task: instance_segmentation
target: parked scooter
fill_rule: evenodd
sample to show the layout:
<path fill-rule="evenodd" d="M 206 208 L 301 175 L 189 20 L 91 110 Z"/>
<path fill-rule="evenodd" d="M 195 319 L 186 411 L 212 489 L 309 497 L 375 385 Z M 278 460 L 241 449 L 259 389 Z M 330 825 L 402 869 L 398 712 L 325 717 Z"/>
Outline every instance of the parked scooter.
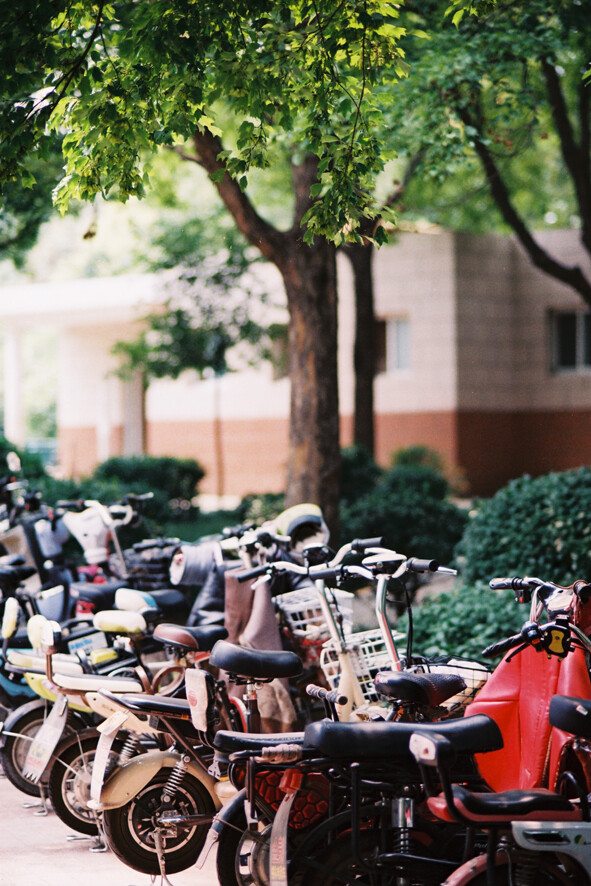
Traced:
<path fill-rule="evenodd" d="M 92 681 L 102 686 L 105 679 L 125 677 L 127 684 L 119 686 L 122 692 L 149 686 L 163 666 L 149 666 L 145 654 L 155 647 L 151 639 L 154 627 L 163 617 L 159 610 L 148 606 L 142 593 L 128 589 L 120 589 L 116 598 L 120 608 L 116 610 L 103 610 L 95 615 L 91 626 L 96 636 L 104 638 L 102 645 L 87 652 L 77 646 L 75 652 L 57 653 L 64 646 L 61 626 L 38 615 L 30 626 L 32 650 L 7 650 L 5 667 L 13 675 L 23 679 L 34 699 L 14 709 L 0 726 L 0 758 L 6 775 L 19 790 L 34 796 L 40 796 L 39 782 L 51 760 L 51 755 L 63 732 L 74 732 L 97 725 L 92 708 L 86 704 L 83 689 L 76 691 L 81 684 L 89 691 Z M 51 655 L 41 652 L 41 634 L 49 624 L 52 632 Z M 34 752 L 31 757 L 31 741 Z"/>
<path fill-rule="evenodd" d="M 438 818 L 458 821 L 475 833 L 486 832 L 487 850 L 461 865 L 446 878 L 444 886 L 500 886 L 509 882 L 515 886 L 526 886 L 536 880 L 552 886 L 584 886 L 591 883 L 591 820 L 588 797 L 587 774 L 581 769 L 563 771 L 557 793 L 543 788 L 476 793 L 463 785 L 455 784 L 450 773 L 456 751 L 453 736 L 427 735 L 421 730 L 411 737 L 410 748 L 424 774 L 425 783 L 430 786 L 429 808 Z M 591 737 L 591 700 L 557 695 L 550 702 L 549 720 L 553 727 L 570 736 L 569 743 L 573 748 Z M 434 788 L 431 773 L 435 769 L 439 784 Z"/>

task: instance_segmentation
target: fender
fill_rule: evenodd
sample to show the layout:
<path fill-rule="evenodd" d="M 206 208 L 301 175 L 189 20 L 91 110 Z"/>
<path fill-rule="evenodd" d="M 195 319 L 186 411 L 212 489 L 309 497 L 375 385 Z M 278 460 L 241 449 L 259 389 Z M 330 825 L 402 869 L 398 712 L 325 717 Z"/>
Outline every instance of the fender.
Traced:
<path fill-rule="evenodd" d="M 231 799 L 227 801 L 216 815 L 210 827 L 207 842 L 208 846 L 217 841 L 223 829 L 231 824 L 232 820 L 236 814 L 244 814 L 244 805 L 246 798 L 246 790 L 244 787 L 234 795 Z"/>
<path fill-rule="evenodd" d="M 484 854 L 469 860 L 456 869 L 443 883 L 442 886 L 464 886 L 469 883 L 479 874 L 486 874 L 488 862 L 488 856 Z M 495 856 L 494 865 L 495 869 L 502 866 L 506 867 L 509 863 L 509 859 L 506 852 L 498 852 Z"/>
<path fill-rule="evenodd" d="M 116 769 L 103 786 L 100 797 L 100 811 L 121 807 L 131 800 L 162 768 L 173 768 L 181 760 L 181 755 L 176 752 L 166 751 L 151 751 L 133 758 L 122 766 Z M 215 788 L 217 781 L 195 761 L 191 760 L 188 764 L 187 771 L 205 786 L 213 801 L 216 811 L 221 807 L 221 802 L 217 795 Z"/>

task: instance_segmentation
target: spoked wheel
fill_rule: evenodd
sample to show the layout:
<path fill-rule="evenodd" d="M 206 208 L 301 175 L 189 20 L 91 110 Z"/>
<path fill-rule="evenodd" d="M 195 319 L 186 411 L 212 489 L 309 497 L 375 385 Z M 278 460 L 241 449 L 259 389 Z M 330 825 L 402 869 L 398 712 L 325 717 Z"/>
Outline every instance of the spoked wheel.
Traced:
<path fill-rule="evenodd" d="M 45 717 L 45 708 L 38 707 L 23 714 L 21 718 L 11 723 L 10 732 L 19 734 L 5 736 L 5 742 L 0 754 L 3 769 L 6 776 L 13 785 L 24 794 L 35 797 L 40 797 L 41 793 L 39 785 L 32 782 L 25 778 L 23 774 L 26 759 L 36 734 L 43 724 Z"/>
<path fill-rule="evenodd" d="M 87 805 L 89 799 L 92 774 L 92 767 L 97 747 L 98 735 L 80 738 L 57 754 L 51 769 L 48 784 L 48 794 L 53 808 L 57 815 L 67 826 L 80 833 L 93 836 L 98 834 L 96 815 Z M 115 760 L 122 746 L 122 742 L 115 742 L 111 749 L 111 757 Z"/>
<path fill-rule="evenodd" d="M 165 767 L 125 805 L 119 808 L 107 810 L 103 813 L 103 824 L 106 839 L 111 849 L 124 863 L 138 871 L 155 876 L 160 874 L 156 843 L 160 840 L 164 856 L 166 873 L 174 873 L 184 870 L 194 864 L 204 843 L 215 809 L 214 801 L 205 786 L 192 775 L 185 773 L 180 784 L 176 788 L 171 802 L 165 803 L 162 799 L 162 792 L 173 770 Z M 204 815 L 211 819 L 205 823 L 183 823 L 182 817 Z M 166 820 L 175 816 L 175 824 L 167 827 Z"/>

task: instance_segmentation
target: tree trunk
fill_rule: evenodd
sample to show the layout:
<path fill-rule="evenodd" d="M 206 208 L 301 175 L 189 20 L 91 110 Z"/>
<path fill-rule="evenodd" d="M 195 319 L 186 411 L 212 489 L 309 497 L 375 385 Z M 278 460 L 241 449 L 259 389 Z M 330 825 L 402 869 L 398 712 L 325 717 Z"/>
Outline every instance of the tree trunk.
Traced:
<path fill-rule="evenodd" d="M 311 502 L 321 507 L 334 540 L 338 537 L 340 448 L 337 354 L 337 294 L 335 249 L 333 244 L 317 237 L 311 245 L 303 243 L 301 221 L 310 204 L 310 187 L 317 179 L 317 158 L 310 156 L 293 169 L 295 207 L 291 231 L 281 232 L 259 216 L 245 193 L 227 174 L 219 178 L 224 165 L 218 158 L 222 149 L 220 140 L 206 131 L 194 133 L 194 142 L 197 153 L 196 159 L 212 177 L 220 196 L 243 234 L 269 260 L 275 264 L 281 273 L 286 291 L 289 316 L 289 371 L 291 390 L 289 448 L 287 455 L 286 505 Z"/>
<path fill-rule="evenodd" d="M 371 456 L 375 457 L 374 404 L 374 381 L 376 370 L 376 351 L 374 293 L 372 269 L 374 249 L 370 242 L 348 244 L 343 250 L 351 263 L 354 280 L 355 304 L 355 331 L 354 354 L 355 385 L 354 398 L 354 419 L 353 442 L 357 445 L 364 447 Z"/>
<path fill-rule="evenodd" d="M 338 534 L 339 473 L 340 461 L 337 362 L 337 307 L 335 250 L 332 244 L 320 239 L 311 246 L 294 242 L 282 272 L 287 294 L 289 311 L 289 372 L 291 381 L 289 457 L 287 479 L 287 506 L 307 501 L 320 504 L 333 538 Z"/>

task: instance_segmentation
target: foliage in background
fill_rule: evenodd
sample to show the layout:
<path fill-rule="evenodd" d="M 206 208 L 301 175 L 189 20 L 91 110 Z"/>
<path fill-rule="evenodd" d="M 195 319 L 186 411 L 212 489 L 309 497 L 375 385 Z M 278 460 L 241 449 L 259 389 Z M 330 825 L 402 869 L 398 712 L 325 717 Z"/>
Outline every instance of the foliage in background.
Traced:
<path fill-rule="evenodd" d="M 409 556 L 436 558 L 443 564 L 450 563 L 456 546 L 461 539 L 467 518 L 467 513 L 450 500 L 451 487 L 445 476 L 429 464 L 416 463 L 411 457 L 407 465 L 403 456 L 398 464 L 386 471 L 372 471 L 371 462 L 354 452 L 354 458 L 349 460 L 350 480 L 344 479 L 344 486 L 350 488 L 349 498 L 344 499 L 341 508 L 341 540 L 359 537 L 384 536 L 387 545 Z M 430 457 L 431 464 L 436 463 L 435 454 Z M 367 489 L 363 486 L 367 477 Z"/>
<path fill-rule="evenodd" d="M 517 632 L 528 618 L 529 612 L 527 607 L 516 604 L 513 591 L 493 591 L 484 584 L 464 585 L 449 591 L 436 592 L 436 580 L 433 584 L 433 596 L 429 597 L 429 590 L 420 606 L 416 606 L 413 611 L 414 639 L 413 646 L 414 652 L 428 656 L 442 654 L 460 655 L 478 658 L 485 647 Z M 398 620 L 397 629 L 406 632 L 408 623 L 406 614 Z"/>
<path fill-rule="evenodd" d="M 494 229 L 513 232 L 535 266 L 576 290 L 591 305 L 591 280 L 585 269 L 535 235 L 542 226 L 579 228 L 581 249 L 589 253 L 591 214 L 589 194 L 591 94 L 583 77 L 591 55 L 591 8 L 588 2 L 569 0 L 552 4 L 539 0 L 499 0 L 479 17 L 463 16 L 456 25 L 442 13 L 449 8 L 448 0 L 431 0 L 404 7 L 401 16 L 429 31 L 430 41 L 407 41 L 408 78 L 396 84 L 392 115 L 392 139 L 400 157 L 414 158 L 417 172 L 403 196 L 409 214 L 473 232 Z"/>
<path fill-rule="evenodd" d="M 6 458 L 9 452 L 16 452 L 21 460 L 22 470 L 22 474 L 27 478 L 36 478 L 44 476 L 45 472 L 42 460 L 37 454 L 29 452 L 25 449 L 21 449 L 2 436 L 0 436 L 0 477 L 6 477 L 10 472 L 6 463 Z"/>
<path fill-rule="evenodd" d="M 198 485 L 205 473 L 199 462 L 194 459 L 183 459 L 164 456 L 159 457 L 149 456 L 137 456 L 127 457 L 120 456 L 110 458 L 97 467 L 92 476 L 92 480 L 116 480 L 121 484 L 128 487 L 127 492 L 154 491 L 155 494 L 159 493 L 166 502 L 174 504 L 181 510 L 186 511 L 198 492 Z"/>
<path fill-rule="evenodd" d="M 118 342 L 112 351 L 123 360 L 119 374 L 125 377 L 140 369 L 147 384 L 152 378 L 177 377 L 183 371 L 191 368 L 201 374 L 208 368 L 219 374 L 228 370 L 227 352 L 236 345 L 246 343 L 254 348 L 254 353 L 267 353 L 269 348 L 265 327 L 254 319 L 253 301 L 264 306 L 268 294 L 251 269 L 259 259 L 235 227 L 230 225 L 228 213 L 217 210 L 197 217 L 183 206 L 182 200 L 171 195 L 153 227 L 147 231 L 143 265 L 149 272 L 168 270 L 163 287 L 167 300 L 164 310 L 146 316 L 147 326 L 134 340 Z"/>
<path fill-rule="evenodd" d="M 489 499 L 479 503 L 472 514 L 458 551 L 464 577 L 469 582 L 505 575 L 534 575 L 565 585 L 578 578 L 591 579 L 591 468 L 583 467 L 560 473 L 552 473 L 534 478 L 524 476 L 509 483 Z"/>
<path fill-rule="evenodd" d="M 11 259 L 18 270 L 22 269 L 29 251 L 37 240 L 40 227 L 55 211 L 53 204 L 52 193 L 63 174 L 63 160 L 61 154 L 61 141 L 57 140 L 53 148 L 44 159 L 35 156 L 31 161 L 31 173 L 36 183 L 28 186 L 21 181 L 7 182 L 2 189 L 2 211 L 0 215 L 0 260 Z"/>
<path fill-rule="evenodd" d="M 384 474 L 384 470 L 377 464 L 369 452 L 362 446 L 354 445 L 341 450 L 341 502 L 345 504 L 352 503 L 374 490 L 377 484 Z"/>

